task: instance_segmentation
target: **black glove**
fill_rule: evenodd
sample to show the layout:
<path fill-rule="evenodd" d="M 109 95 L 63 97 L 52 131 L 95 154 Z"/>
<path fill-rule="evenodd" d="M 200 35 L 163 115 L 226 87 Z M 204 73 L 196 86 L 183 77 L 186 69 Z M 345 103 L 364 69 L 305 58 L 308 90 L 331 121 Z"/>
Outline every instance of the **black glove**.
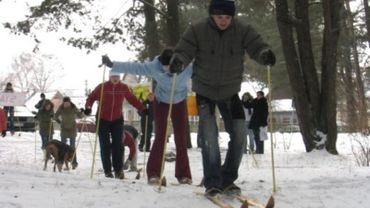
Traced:
<path fill-rule="evenodd" d="M 6 130 L 3 130 L 1 133 L 2 137 L 5 137 L 6 135 Z"/>
<path fill-rule="evenodd" d="M 113 64 L 109 57 L 107 55 L 103 55 L 102 58 L 102 64 L 103 64 L 109 67 L 110 68 L 112 68 Z"/>
<path fill-rule="evenodd" d="M 139 116 L 143 117 L 144 116 L 148 116 L 149 115 L 149 111 L 146 107 L 143 111 L 139 112 L 138 111 Z"/>
<path fill-rule="evenodd" d="M 80 108 L 80 112 L 83 113 L 84 113 L 85 109 L 84 108 Z"/>
<path fill-rule="evenodd" d="M 267 50 L 263 52 L 260 56 L 261 56 L 261 60 L 263 65 L 268 65 L 272 66 L 275 65 L 276 61 L 276 58 L 274 53 L 270 50 Z"/>
<path fill-rule="evenodd" d="M 170 73 L 178 73 L 182 72 L 184 67 L 183 63 L 177 56 L 173 55 L 171 59 L 169 69 Z"/>
<path fill-rule="evenodd" d="M 91 109 L 90 108 L 86 108 L 84 111 L 85 116 L 86 115 L 90 115 L 91 113 Z"/>

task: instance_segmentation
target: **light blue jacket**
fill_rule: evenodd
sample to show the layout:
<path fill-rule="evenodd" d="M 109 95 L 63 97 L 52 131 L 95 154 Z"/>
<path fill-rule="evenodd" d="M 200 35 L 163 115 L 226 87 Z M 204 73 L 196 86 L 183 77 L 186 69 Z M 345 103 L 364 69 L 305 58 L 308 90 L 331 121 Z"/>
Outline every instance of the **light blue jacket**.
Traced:
<path fill-rule="evenodd" d="M 156 56 L 153 61 L 144 63 L 126 62 L 113 62 L 112 72 L 127 73 L 132 74 L 141 75 L 153 78 L 157 83 L 154 94 L 157 100 L 161 102 L 170 103 L 170 98 L 173 76 L 173 75 L 163 69 L 163 66 Z M 187 85 L 187 81 L 191 78 L 192 74 L 192 66 L 190 63 L 183 72 L 177 75 L 175 90 L 173 101 L 174 104 L 178 103 L 186 99 L 187 93 L 188 92 Z"/>

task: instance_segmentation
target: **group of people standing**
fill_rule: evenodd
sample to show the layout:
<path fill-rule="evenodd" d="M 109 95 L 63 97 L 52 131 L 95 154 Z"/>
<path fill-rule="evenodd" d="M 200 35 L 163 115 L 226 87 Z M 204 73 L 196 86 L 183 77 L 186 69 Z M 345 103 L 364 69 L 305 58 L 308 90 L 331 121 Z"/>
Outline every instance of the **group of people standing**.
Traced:
<path fill-rule="evenodd" d="M 187 93 L 187 80 L 192 78 L 192 89 L 196 94 L 196 98 L 199 115 L 199 125 L 198 134 L 200 134 L 202 151 L 204 180 L 204 185 L 206 189 L 206 194 L 212 195 L 223 193 L 240 194 L 240 189 L 234 182 L 238 176 L 238 170 L 242 157 L 246 134 L 245 116 L 242 102 L 237 94 L 240 89 L 244 70 L 243 63 L 245 53 L 262 65 L 275 65 L 275 55 L 257 32 L 250 26 L 238 20 L 235 16 L 235 4 L 233 0 L 211 0 L 209 7 L 210 16 L 190 25 L 181 38 L 178 44 L 173 49 L 169 48 L 165 49 L 160 56 L 154 58 L 151 62 L 143 63 L 121 62 L 113 62 L 105 55 L 102 59 L 103 64 L 111 68 L 113 73 L 128 73 L 148 76 L 154 79 L 157 83 L 154 93 L 155 97 L 154 106 L 155 138 L 149 158 L 147 171 L 149 184 L 157 184 L 161 175 L 161 169 L 162 165 L 161 156 L 164 150 L 166 120 L 170 105 L 172 105 L 171 117 L 174 133 L 177 154 L 175 176 L 180 183 L 191 184 L 191 173 L 186 148 L 185 122 L 187 122 L 187 118 L 185 101 Z M 224 163 L 221 165 L 221 160 L 218 139 L 218 128 L 216 122 L 215 107 L 217 106 L 223 118 L 226 130 L 230 136 L 229 146 Z M 252 116 L 257 117 L 258 108 L 252 105 L 255 112 Z M 257 134 L 257 128 L 250 124 L 251 129 Z M 171 86 L 175 78 L 176 84 L 173 90 Z M 171 91 L 174 91 L 174 98 L 170 99 Z M 258 143 L 258 150 L 263 149 Z"/>
<path fill-rule="evenodd" d="M 83 110 L 77 108 L 74 104 L 69 97 L 63 97 L 62 103 L 54 114 L 54 105 L 50 100 L 45 98 L 45 94 L 41 93 L 40 97 L 41 99 L 35 106 L 38 110 L 35 117 L 38 121 L 39 127 L 39 133 L 42 141 L 41 148 L 45 154 L 45 149 L 48 141 L 53 139 L 54 130 L 53 119 L 60 125 L 60 135 L 62 143 L 67 143 L 67 139 L 69 139 L 69 143 L 71 147 L 75 149 L 76 138 L 77 134 L 76 119 L 83 117 Z M 78 164 L 76 156 L 72 162 L 72 169 L 77 168 Z"/>
<path fill-rule="evenodd" d="M 244 151 L 253 154 L 253 153 L 260 154 L 264 154 L 264 138 L 260 137 L 261 129 L 267 126 L 268 108 L 268 104 L 263 91 L 257 91 L 257 97 L 254 99 L 251 94 L 247 92 L 243 94 L 242 99 L 242 104 L 243 102 L 246 124 L 247 134 L 246 134 L 248 138 L 246 140 Z"/>

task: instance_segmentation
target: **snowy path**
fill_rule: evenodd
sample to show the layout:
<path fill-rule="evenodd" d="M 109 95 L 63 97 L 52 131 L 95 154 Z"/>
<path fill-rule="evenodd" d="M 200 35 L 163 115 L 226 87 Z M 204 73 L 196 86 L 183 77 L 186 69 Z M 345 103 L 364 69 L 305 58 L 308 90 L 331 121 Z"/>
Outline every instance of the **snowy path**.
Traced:
<path fill-rule="evenodd" d="M 35 137 L 33 133 L 24 133 L 20 136 L 0 138 L 0 208 L 57 207 L 140 207 L 144 208 L 203 207 L 216 207 L 208 201 L 194 194 L 194 192 L 204 192 L 203 188 L 196 187 L 202 177 L 202 167 L 200 149 L 193 148 L 189 152 L 194 184 L 181 186 L 171 185 L 164 189 L 164 193 L 157 193 L 154 187 L 146 185 L 146 179 L 134 180 L 136 173 L 127 173 L 124 181 L 104 178 L 99 169 L 101 168 L 100 155 L 96 155 L 96 168 L 93 180 L 89 178 L 92 158 L 92 153 L 90 141 L 94 139 L 93 135 L 83 134 L 78 151 L 79 166 L 77 170 L 60 173 L 53 173 L 51 162 L 48 166 L 48 171 L 42 171 L 43 164 L 41 154 L 39 137 L 37 136 L 36 162 L 35 158 Z M 338 148 L 342 155 L 338 156 L 333 156 L 323 152 L 304 153 L 302 142 L 298 135 L 291 137 L 284 136 L 279 134 L 277 138 L 276 159 L 276 173 L 278 190 L 275 195 L 276 207 L 281 208 L 291 207 L 296 208 L 359 208 L 368 207 L 370 203 L 368 196 L 370 192 L 370 169 L 366 167 L 359 167 L 354 164 L 351 154 L 349 139 L 344 135 L 339 138 Z M 265 155 L 256 155 L 258 167 L 250 155 L 244 155 L 239 178 L 236 182 L 249 197 L 261 201 L 266 201 L 271 193 L 272 188 L 270 162 L 270 154 L 267 150 Z M 177 182 L 174 176 L 174 164 L 169 162 L 166 166 L 165 174 L 169 183 Z M 227 142 L 227 138 L 223 133 L 221 143 L 223 156 Z M 143 161 L 143 153 L 139 153 L 139 167 Z M 238 203 L 234 201 L 228 201 L 237 207 Z M 169 149 L 173 150 L 173 143 L 170 142 Z M 268 151 L 271 145 L 266 145 Z M 196 139 L 196 134 L 191 136 Z M 286 148 L 289 141 L 290 147 Z"/>

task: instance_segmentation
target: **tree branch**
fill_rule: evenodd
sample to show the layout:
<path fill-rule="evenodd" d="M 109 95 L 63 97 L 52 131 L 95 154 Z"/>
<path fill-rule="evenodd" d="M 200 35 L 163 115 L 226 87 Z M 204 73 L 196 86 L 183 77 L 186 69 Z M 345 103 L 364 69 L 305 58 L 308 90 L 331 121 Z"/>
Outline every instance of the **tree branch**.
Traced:
<path fill-rule="evenodd" d="M 137 0 L 141 2 L 142 2 L 142 3 L 147 5 L 151 7 L 159 13 L 165 17 L 168 18 L 167 14 L 161 10 L 157 8 L 152 4 L 149 3 L 145 0 Z"/>

